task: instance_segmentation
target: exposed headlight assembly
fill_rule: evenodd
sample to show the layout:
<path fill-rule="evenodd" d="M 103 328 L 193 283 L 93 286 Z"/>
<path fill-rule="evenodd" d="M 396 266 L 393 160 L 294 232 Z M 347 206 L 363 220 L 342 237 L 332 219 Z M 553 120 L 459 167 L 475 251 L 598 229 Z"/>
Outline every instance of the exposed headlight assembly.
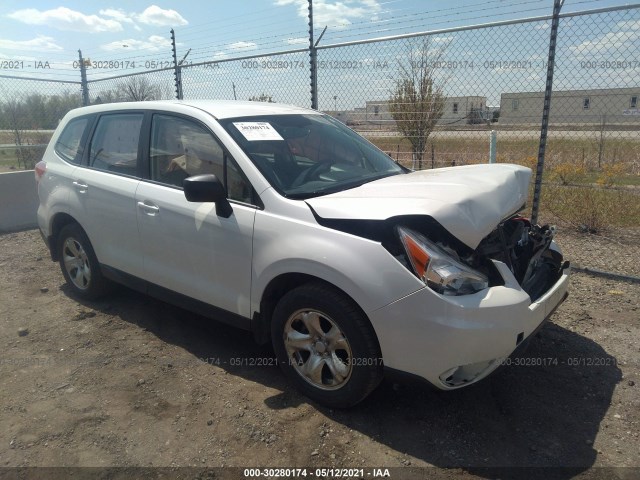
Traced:
<path fill-rule="evenodd" d="M 488 287 L 489 283 L 486 276 L 453 258 L 441 248 L 421 234 L 401 226 L 396 229 L 415 274 L 420 279 L 430 288 L 440 294 L 453 296 L 471 294 Z"/>

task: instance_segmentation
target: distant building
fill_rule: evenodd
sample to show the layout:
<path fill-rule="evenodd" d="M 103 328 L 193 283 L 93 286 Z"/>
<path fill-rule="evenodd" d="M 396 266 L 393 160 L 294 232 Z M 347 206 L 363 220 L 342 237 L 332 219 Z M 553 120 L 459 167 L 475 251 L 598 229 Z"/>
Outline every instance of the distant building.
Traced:
<path fill-rule="evenodd" d="M 478 96 L 462 96 L 458 97 L 447 97 L 445 102 L 443 114 L 437 124 L 442 126 L 449 125 L 462 125 L 470 123 L 482 123 L 486 121 L 487 111 L 486 105 L 487 101 L 486 97 Z M 395 123 L 389 109 L 389 101 L 367 101 L 365 109 L 365 122 L 371 124 L 388 124 Z"/>
<path fill-rule="evenodd" d="M 607 124 L 617 124 L 635 122 L 640 123 L 640 87 L 633 88 L 577 90 L 561 91 L 553 91 L 552 96 L 549 122 L 559 124 L 598 124 L 603 122 Z M 520 93 L 505 93 L 501 94 L 499 124 L 539 124 L 541 120 L 544 101 L 544 92 L 522 92 Z"/>
<path fill-rule="evenodd" d="M 483 96 L 462 96 L 458 97 L 447 97 L 445 103 L 444 112 L 438 123 L 439 126 L 452 125 L 460 125 L 486 122 L 487 118 L 487 98 Z"/>
<path fill-rule="evenodd" d="M 366 111 L 364 107 L 356 108 L 352 110 L 338 111 L 333 112 L 331 111 L 326 111 L 326 113 L 332 116 L 347 125 L 356 125 L 365 123 L 366 115 Z"/>

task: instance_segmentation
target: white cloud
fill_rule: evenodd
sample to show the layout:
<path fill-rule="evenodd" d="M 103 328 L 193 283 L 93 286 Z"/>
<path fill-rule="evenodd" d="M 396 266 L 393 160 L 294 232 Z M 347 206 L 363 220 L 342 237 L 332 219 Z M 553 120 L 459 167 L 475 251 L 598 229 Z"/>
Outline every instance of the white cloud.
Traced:
<path fill-rule="evenodd" d="M 627 49 L 633 41 L 640 39 L 640 31 L 636 30 L 626 31 L 610 32 L 597 39 L 585 41 L 578 45 L 568 47 L 574 54 L 579 57 L 590 55 L 609 53 L 614 50 L 620 54 Z"/>
<path fill-rule="evenodd" d="M 151 5 L 141 13 L 127 12 L 121 9 L 108 8 L 99 11 L 100 15 L 112 18 L 119 22 L 130 24 L 137 30 L 141 30 L 140 26 L 135 22 L 153 26 L 168 26 L 187 25 L 189 22 L 176 11 L 171 9 L 167 10 L 161 8 L 155 5 Z"/>
<path fill-rule="evenodd" d="M 144 24 L 156 26 L 170 26 L 187 25 L 189 22 L 176 11 L 171 9 L 165 10 L 155 5 L 151 5 L 142 12 L 142 13 L 135 16 L 136 20 Z"/>
<path fill-rule="evenodd" d="M 119 51 L 125 48 L 133 50 L 138 50 L 159 51 L 161 50 L 169 52 L 171 48 L 171 43 L 170 39 L 157 35 L 151 35 L 147 40 L 125 39 L 108 43 L 101 46 L 100 49 L 107 51 Z"/>
<path fill-rule="evenodd" d="M 17 41 L 5 39 L 0 39 L 0 49 L 5 49 L 23 51 L 25 50 L 30 51 L 48 51 L 46 52 L 62 51 L 63 47 L 57 45 L 52 37 L 43 36 L 39 36 L 33 39 L 21 41 Z"/>
<path fill-rule="evenodd" d="M 122 31 L 122 24 L 114 19 L 102 18 L 96 15 L 87 15 L 77 11 L 64 7 L 57 7 L 59 8 L 43 11 L 31 8 L 18 10 L 6 15 L 10 18 L 29 25 L 44 25 L 61 30 L 65 30 L 83 32 L 113 32 Z"/>
<path fill-rule="evenodd" d="M 131 17 L 132 14 L 128 14 L 121 9 L 115 9 L 109 8 L 111 9 L 104 9 L 99 11 L 99 14 L 106 17 L 110 17 L 114 19 L 119 22 L 128 23 L 133 23 L 133 19 Z"/>
<path fill-rule="evenodd" d="M 585 58 L 588 56 L 593 56 L 605 54 L 625 54 L 629 51 L 637 49 L 637 41 L 640 40 L 640 20 L 624 21 L 616 23 L 615 31 L 611 31 L 599 37 L 589 40 L 584 41 L 580 44 L 569 47 L 570 51 L 578 58 Z M 588 59 L 593 61 L 593 58 Z"/>
<path fill-rule="evenodd" d="M 21 61 L 28 62 L 40 60 L 37 58 L 32 56 L 18 55 L 7 55 L 1 52 L 0 53 L 0 59 L 5 60 Z"/>
<path fill-rule="evenodd" d="M 178 26 L 187 25 L 188 21 L 175 10 L 171 9 L 164 9 L 152 4 L 141 13 L 132 13 L 119 9 L 112 8 L 100 9 L 99 15 L 87 14 L 63 7 L 47 10 L 40 10 L 33 8 L 22 9 L 9 13 L 7 17 L 20 22 L 31 25 L 44 25 L 61 30 L 93 33 L 104 32 L 118 32 L 123 30 L 123 24 L 131 25 L 137 30 L 141 30 L 137 23 L 153 26 Z"/>
<path fill-rule="evenodd" d="M 286 43 L 290 45 L 307 44 L 310 40 L 306 37 L 301 37 L 297 38 L 287 38 Z"/>
<path fill-rule="evenodd" d="M 378 14 L 383 10 L 378 0 L 354 0 L 342 2 L 338 1 L 320 0 L 314 0 L 313 7 L 314 23 L 317 27 L 326 26 L 340 29 L 345 28 L 352 23 L 352 20 L 369 20 L 374 21 L 378 19 Z M 297 6 L 299 16 L 305 18 L 308 16 L 308 4 L 307 0 L 275 0 L 274 5 L 279 6 L 284 6 L 293 5 Z"/>
<path fill-rule="evenodd" d="M 432 41 L 435 43 L 450 43 L 452 40 L 453 42 L 454 36 L 449 35 L 451 36 L 436 36 L 432 38 Z"/>
<path fill-rule="evenodd" d="M 228 45 L 228 48 L 234 50 L 253 50 L 257 48 L 257 44 L 254 42 L 239 41 Z"/>
<path fill-rule="evenodd" d="M 620 22 L 617 24 L 619 28 L 623 29 L 634 30 L 640 30 L 640 20 L 627 20 L 629 21 L 624 21 Z"/>

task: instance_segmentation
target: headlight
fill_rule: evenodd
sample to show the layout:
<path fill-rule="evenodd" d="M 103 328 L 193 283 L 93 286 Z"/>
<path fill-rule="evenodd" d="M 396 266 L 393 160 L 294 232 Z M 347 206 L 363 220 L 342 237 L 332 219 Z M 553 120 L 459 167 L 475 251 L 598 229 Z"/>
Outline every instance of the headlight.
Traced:
<path fill-rule="evenodd" d="M 461 263 L 453 258 L 442 249 L 419 233 L 403 227 L 397 227 L 397 231 L 416 275 L 431 289 L 443 295 L 462 295 L 474 293 L 488 287 L 488 278 L 484 275 Z"/>

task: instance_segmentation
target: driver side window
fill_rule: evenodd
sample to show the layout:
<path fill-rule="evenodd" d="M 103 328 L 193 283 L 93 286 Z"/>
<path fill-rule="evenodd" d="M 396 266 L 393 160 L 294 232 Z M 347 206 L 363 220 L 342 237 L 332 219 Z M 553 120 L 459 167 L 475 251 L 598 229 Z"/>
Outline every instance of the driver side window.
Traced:
<path fill-rule="evenodd" d="M 252 203 L 253 195 L 253 190 L 234 160 L 230 158 L 216 138 L 205 128 L 196 122 L 180 117 L 161 114 L 155 114 L 152 119 L 150 153 L 150 178 L 155 181 L 174 186 L 181 187 L 184 179 L 191 176 L 203 174 L 214 174 L 226 186 L 228 198 L 246 203 Z"/>
<path fill-rule="evenodd" d="M 223 149 L 208 131 L 198 124 L 182 118 L 165 115 L 154 115 L 152 122 L 150 155 L 151 179 L 164 183 L 181 187 L 184 179 L 190 176 L 208 173 L 215 174 L 222 182 L 224 156 Z"/>

